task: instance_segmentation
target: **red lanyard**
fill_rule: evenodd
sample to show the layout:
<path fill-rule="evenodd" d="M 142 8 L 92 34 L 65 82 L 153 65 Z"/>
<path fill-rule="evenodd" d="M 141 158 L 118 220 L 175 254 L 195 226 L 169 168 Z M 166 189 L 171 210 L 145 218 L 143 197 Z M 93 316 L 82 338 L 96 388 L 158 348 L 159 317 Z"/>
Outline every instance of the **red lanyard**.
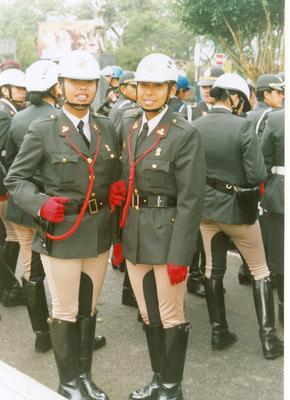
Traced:
<path fill-rule="evenodd" d="M 59 241 L 64 240 L 68 238 L 78 229 L 80 225 L 87 208 L 91 195 L 93 188 L 95 176 L 94 173 L 94 166 L 98 155 L 100 150 L 100 139 L 101 141 L 100 131 L 98 130 L 97 134 L 97 138 L 96 151 L 93 158 L 89 158 L 84 155 L 71 139 L 70 135 L 66 134 L 65 137 L 66 141 L 87 164 L 88 166 L 89 178 L 88 176 L 89 181 L 88 184 L 84 202 L 81 208 L 80 212 L 77 216 L 71 228 L 66 232 L 58 236 L 51 235 L 47 231 L 46 235 L 49 239 L 55 241 Z"/>
<path fill-rule="evenodd" d="M 137 132 L 135 130 L 134 132 L 133 127 L 132 127 L 128 137 L 127 150 L 128 148 L 128 158 L 130 167 L 129 176 L 128 189 L 126 201 L 124 206 L 120 223 L 120 227 L 123 228 L 125 227 L 127 217 L 129 209 L 131 205 L 135 179 L 135 168 L 139 163 L 139 162 L 147 156 L 160 142 L 161 138 L 159 136 L 156 140 L 149 148 L 134 161 L 132 156 L 131 141 L 133 134 Z"/>

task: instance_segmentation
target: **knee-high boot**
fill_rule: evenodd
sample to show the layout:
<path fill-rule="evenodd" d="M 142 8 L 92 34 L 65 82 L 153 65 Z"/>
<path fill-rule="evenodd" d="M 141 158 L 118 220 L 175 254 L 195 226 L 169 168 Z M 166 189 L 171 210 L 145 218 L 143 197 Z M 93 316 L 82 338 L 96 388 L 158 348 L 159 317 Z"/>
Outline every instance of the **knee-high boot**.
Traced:
<path fill-rule="evenodd" d="M 187 291 L 201 297 L 205 297 L 204 279 L 199 267 L 199 262 L 201 254 L 200 250 L 196 250 L 195 254 L 194 254 L 192 262 L 190 266 L 189 273 L 187 281 Z"/>
<path fill-rule="evenodd" d="M 221 350 L 226 347 L 236 342 L 238 338 L 236 335 L 228 330 L 228 325 L 226 319 L 226 313 L 225 308 L 224 295 L 223 280 L 219 279 L 205 278 L 206 299 L 210 322 L 212 327 L 212 333 L 211 346 L 213 350 Z"/>
<path fill-rule="evenodd" d="M 19 242 L 7 241 L 6 241 L 4 245 L 3 254 L 4 257 L 9 266 L 13 273 L 15 273 L 18 259 L 20 246 L 19 247 Z"/>
<path fill-rule="evenodd" d="M 162 364 L 161 367 L 161 384 L 158 393 L 157 400 L 183 400 L 183 397 L 181 383 L 183 379 L 183 375 L 188 339 L 189 327 L 189 323 L 185 323 L 168 329 L 163 330 Z"/>
<path fill-rule="evenodd" d="M 94 342 L 94 338 L 96 323 L 96 316 L 89 317 L 79 317 L 77 323 L 77 329 L 78 345 L 79 349 L 78 353 L 79 359 L 79 378 L 80 384 L 82 391 L 86 394 L 88 399 L 97 400 L 108 400 L 108 396 L 99 388 L 95 384 L 92 379 L 91 369 L 92 365 L 92 359 Z"/>
<path fill-rule="evenodd" d="M 280 323 L 284 328 L 284 274 L 277 273 L 276 276 L 276 280 L 278 299 L 278 318 Z"/>
<path fill-rule="evenodd" d="M 58 370 L 60 382 L 57 392 L 67 399 L 74 400 L 88 400 L 87 396 L 82 392 L 79 381 L 78 357 L 77 348 L 76 323 L 61 320 L 53 319 L 50 326 L 50 331 L 53 350 Z"/>
<path fill-rule="evenodd" d="M 124 277 L 122 293 L 122 304 L 125 305 L 135 307 L 137 308 L 138 307 L 137 303 L 131 284 L 127 269 L 127 266 L 125 269 L 125 273 Z"/>
<path fill-rule="evenodd" d="M 129 398 L 131 400 L 156 400 L 157 394 L 160 384 L 161 360 L 162 352 L 163 332 L 163 328 L 158 326 L 151 326 L 145 324 L 144 329 L 146 336 L 147 343 L 153 374 L 153 379 L 149 384 L 142 388 L 136 390 L 132 392 Z"/>
<path fill-rule="evenodd" d="M 42 353 L 46 352 L 51 349 L 51 342 L 49 330 L 49 326 L 47 320 L 49 315 L 48 310 L 45 291 L 43 281 L 36 282 L 32 281 L 28 281 L 24 278 L 22 278 L 25 299 L 27 308 L 33 331 L 36 335 L 35 346 L 35 351 Z"/>
<path fill-rule="evenodd" d="M 266 277 L 259 280 L 254 280 L 253 285 L 253 292 L 256 311 L 258 321 L 260 328 L 259 332 L 264 356 L 267 359 L 273 359 L 283 355 L 283 344 L 281 340 L 276 336 L 275 321 L 273 294 L 272 286 L 270 278 Z"/>

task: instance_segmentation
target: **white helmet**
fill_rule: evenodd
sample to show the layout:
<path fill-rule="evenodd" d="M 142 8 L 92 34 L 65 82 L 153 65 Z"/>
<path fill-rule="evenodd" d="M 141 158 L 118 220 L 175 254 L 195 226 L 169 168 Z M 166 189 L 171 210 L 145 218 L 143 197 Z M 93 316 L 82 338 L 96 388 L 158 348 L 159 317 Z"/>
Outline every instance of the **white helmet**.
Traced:
<path fill-rule="evenodd" d="M 235 73 L 226 73 L 217 78 L 217 79 L 214 83 L 212 88 L 218 88 L 232 90 L 242 95 L 244 99 L 246 107 L 245 111 L 249 111 L 250 109 L 250 101 L 249 103 L 250 96 L 250 92 L 248 84 L 246 80 L 239 75 Z"/>
<path fill-rule="evenodd" d="M 172 59 L 167 56 L 163 54 L 150 54 L 143 58 L 138 65 L 136 72 L 136 81 L 139 82 L 161 83 L 170 82 L 178 82 L 178 72 L 176 67 Z"/>
<path fill-rule="evenodd" d="M 59 64 L 59 77 L 74 79 L 79 80 L 95 80 L 100 79 L 100 69 L 99 64 L 92 54 L 86 51 L 80 50 L 73 50 L 65 55 L 61 60 Z"/>
<path fill-rule="evenodd" d="M 25 74 L 26 78 L 26 88 L 28 92 L 45 92 L 56 84 L 58 80 L 58 66 L 54 62 L 46 60 L 39 60 L 30 65 L 26 70 Z"/>
<path fill-rule="evenodd" d="M 26 87 L 25 79 L 25 75 L 21 70 L 17 69 L 9 69 L 0 73 L 0 87 L 7 85 L 9 85 L 17 87 Z"/>

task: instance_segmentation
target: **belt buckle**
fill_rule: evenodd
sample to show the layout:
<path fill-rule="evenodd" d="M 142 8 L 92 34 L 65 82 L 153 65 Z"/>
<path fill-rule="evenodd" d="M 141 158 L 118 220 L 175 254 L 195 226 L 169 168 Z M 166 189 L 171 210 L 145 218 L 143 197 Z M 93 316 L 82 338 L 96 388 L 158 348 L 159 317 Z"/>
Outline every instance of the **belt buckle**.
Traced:
<path fill-rule="evenodd" d="M 159 194 L 157 197 L 157 206 L 160 207 L 164 205 L 164 198 L 163 200 Z"/>
<path fill-rule="evenodd" d="M 139 194 L 137 189 L 135 189 L 133 194 L 132 195 L 132 201 L 131 206 L 137 210 L 139 210 L 140 198 Z M 135 198 L 136 200 L 136 205 L 135 202 Z"/>
<path fill-rule="evenodd" d="M 89 213 L 92 215 L 98 213 L 99 209 L 98 211 L 98 207 L 97 200 L 95 199 L 90 199 L 88 203 Z"/>

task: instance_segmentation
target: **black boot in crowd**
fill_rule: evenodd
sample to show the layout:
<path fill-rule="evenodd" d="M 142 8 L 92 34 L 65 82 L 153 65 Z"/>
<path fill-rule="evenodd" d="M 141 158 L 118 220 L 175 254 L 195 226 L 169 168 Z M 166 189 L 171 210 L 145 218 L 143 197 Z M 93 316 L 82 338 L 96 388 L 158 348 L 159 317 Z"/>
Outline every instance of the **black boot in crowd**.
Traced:
<path fill-rule="evenodd" d="M 51 319 L 50 331 L 53 350 L 58 370 L 60 381 L 58 389 L 58 393 L 67 399 L 74 400 L 90 400 L 81 389 L 79 378 L 77 338 L 76 323 L 55 319 Z"/>
<path fill-rule="evenodd" d="M 181 383 L 183 379 L 183 375 L 189 332 L 189 323 L 185 323 L 168 329 L 163 330 L 162 362 L 161 365 L 161 383 L 156 400 L 183 400 L 183 396 Z"/>
<path fill-rule="evenodd" d="M 125 305 L 134 307 L 138 308 L 137 302 L 132 288 L 128 273 L 127 268 L 125 268 L 125 272 L 123 284 L 122 295 L 122 304 Z"/>
<path fill-rule="evenodd" d="M 161 361 L 162 354 L 163 332 L 163 328 L 158 326 L 152 326 L 144 324 L 144 329 L 146 336 L 147 344 L 153 373 L 153 377 L 151 383 L 142 388 L 136 390 L 131 393 L 129 397 L 130 400 L 156 400 L 157 396 L 160 385 Z"/>
<path fill-rule="evenodd" d="M 82 317 L 80 316 L 77 322 L 78 355 L 79 377 L 80 387 L 82 391 L 86 395 L 88 399 L 97 400 L 108 400 L 108 397 L 105 392 L 96 386 L 92 379 L 91 369 L 92 365 L 92 357 L 93 353 L 94 339 L 96 324 L 96 316 L 86 317 Z"/>
<path fill-rule="evenodd" d="M 260 328 L 259 332 L 264 356 L 267 359 L 274 359 L 283 355 L 284 351 L 283 342 L 276 336 L 275 321 L 274 306 L 272 285 L 271 281 L 272 280 L 268 277 L 262 279 L 253 281 L 253 292 L 256 311 L 258 321 Z"/>
<path fill-rule="evenodd" d="M 276 280 L 278 299 L 278 319 L 283 328 L 284 326 L 284 274 L 281 274 L 277 273 L 276 276 Z"/>
<path fill-rule="evenodd" d="M 43 280 L 37 282 L 31 281 L 27 281 L 24 277 L 22 280 L 27 309 L 33 330 L 36 336 L 35 345 L 35 351 L 40 353 L 44 353 L 51 349 L 51 342 L 49 330 L 48 319 L 49 316 L 47 303 Z"/>
<path fill-rule="evenodd" d="M 252 284 L 252 276 L 249 270 L 249 269 L 248 265 L 244 262 L 240 266 L 238 274 L 238 278 L 239 284 L 244 285 L 248 285 Z"/>
<path fill-rule="evenodd" d="M 189 293 L 195 294 L 200 297 L 205 297 L 204 277 L 200 270 L 199 264 L 201 253 L 198 249 L 194 255 L 192 262 L 190 266 L 189 273 L 187 280 L 187 289 Z"/>
<path fill-rule="evenodd" d="M 236 334 L 229 331 L 227 322 L 226 317 L 224 296 L 223 279 L 209 279 L 205 278 L 206 299 L 210 321 L 212 328 L 212 333 L 211 346 L 213 350 L 221 350 L 226 347 L 236 342 L 238 339 Z"/>

